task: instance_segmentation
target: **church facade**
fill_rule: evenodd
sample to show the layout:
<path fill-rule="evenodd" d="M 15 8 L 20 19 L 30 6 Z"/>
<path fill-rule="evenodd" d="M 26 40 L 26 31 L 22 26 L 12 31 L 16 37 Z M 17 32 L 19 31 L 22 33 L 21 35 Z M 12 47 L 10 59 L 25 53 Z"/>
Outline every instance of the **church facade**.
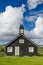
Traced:
<path fill-rule="evenodd" d="M 11 41 L 9 43 L 6 47 L 6 54 L 10 56 L 28 56 L 37 55 L 37 47 L 36 43 L 35 43 L 29 38 L 24 34 L 24 29 L 23 25 L 20 25 L 19 34 L 18 36 Z"/>

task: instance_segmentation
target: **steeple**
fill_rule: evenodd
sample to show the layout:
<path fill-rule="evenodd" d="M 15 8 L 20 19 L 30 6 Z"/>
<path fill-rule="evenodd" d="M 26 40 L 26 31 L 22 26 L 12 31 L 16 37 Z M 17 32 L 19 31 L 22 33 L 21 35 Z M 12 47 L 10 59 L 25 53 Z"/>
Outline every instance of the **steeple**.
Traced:
<path fill-rule="evenodd" d="M 19 33 L 20 34 L 24 34 L 24 28 L 23 24 L 20 24 Z"/>

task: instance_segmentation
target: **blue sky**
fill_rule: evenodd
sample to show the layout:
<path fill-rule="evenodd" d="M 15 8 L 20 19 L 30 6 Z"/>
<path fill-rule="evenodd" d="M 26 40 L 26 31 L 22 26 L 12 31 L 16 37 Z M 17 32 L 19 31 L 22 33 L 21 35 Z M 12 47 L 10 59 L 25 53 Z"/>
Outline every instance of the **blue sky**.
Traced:
<path fill-rule="evenodd" d="M 35 42 L 38 44 L 43 45 L 43 28 L 42 30 L 43 26 L 43 0 L 31 0 L 33 1 L 29 0 L 0 0 L 0 44 L 8 43 L 8 41 L 9 41 L 15 37 L 19 32 L 19 26 L 22 22 L 23 23 L 25 30 L 25 34 Z"/>

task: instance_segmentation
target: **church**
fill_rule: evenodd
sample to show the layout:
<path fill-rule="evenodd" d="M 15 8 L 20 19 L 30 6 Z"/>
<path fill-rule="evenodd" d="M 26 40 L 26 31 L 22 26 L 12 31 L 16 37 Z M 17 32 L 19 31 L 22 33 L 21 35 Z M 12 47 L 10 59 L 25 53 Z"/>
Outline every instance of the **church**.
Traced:
<path fill-rule="evenodd" d="M 10 56 L 30 56 L 37 55 L 37 44 L 35 43 L 29 38 L 24 34 L 24 27 L 22 23 L 19 28 L 19 35 L 9 42 L 7 46 L 6 44 L 6 54 Z"/>

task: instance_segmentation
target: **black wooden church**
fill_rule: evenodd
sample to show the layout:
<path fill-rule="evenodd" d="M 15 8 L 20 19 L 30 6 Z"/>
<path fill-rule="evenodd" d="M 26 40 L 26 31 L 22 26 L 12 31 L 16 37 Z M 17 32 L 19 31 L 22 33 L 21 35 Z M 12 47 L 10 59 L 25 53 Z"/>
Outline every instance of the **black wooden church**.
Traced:
<path fill-rule="evenodd" d="M 6 47 L 6 54 L 10 56 L 26 56 L 37 55 L 37 47 L 36 43 L 35 43 L 29 38 L 24 34 L 24 28 L 22 24 L 21 23 L 19 30 L 19 35 L 11 41 L 9 43 Z"/>

